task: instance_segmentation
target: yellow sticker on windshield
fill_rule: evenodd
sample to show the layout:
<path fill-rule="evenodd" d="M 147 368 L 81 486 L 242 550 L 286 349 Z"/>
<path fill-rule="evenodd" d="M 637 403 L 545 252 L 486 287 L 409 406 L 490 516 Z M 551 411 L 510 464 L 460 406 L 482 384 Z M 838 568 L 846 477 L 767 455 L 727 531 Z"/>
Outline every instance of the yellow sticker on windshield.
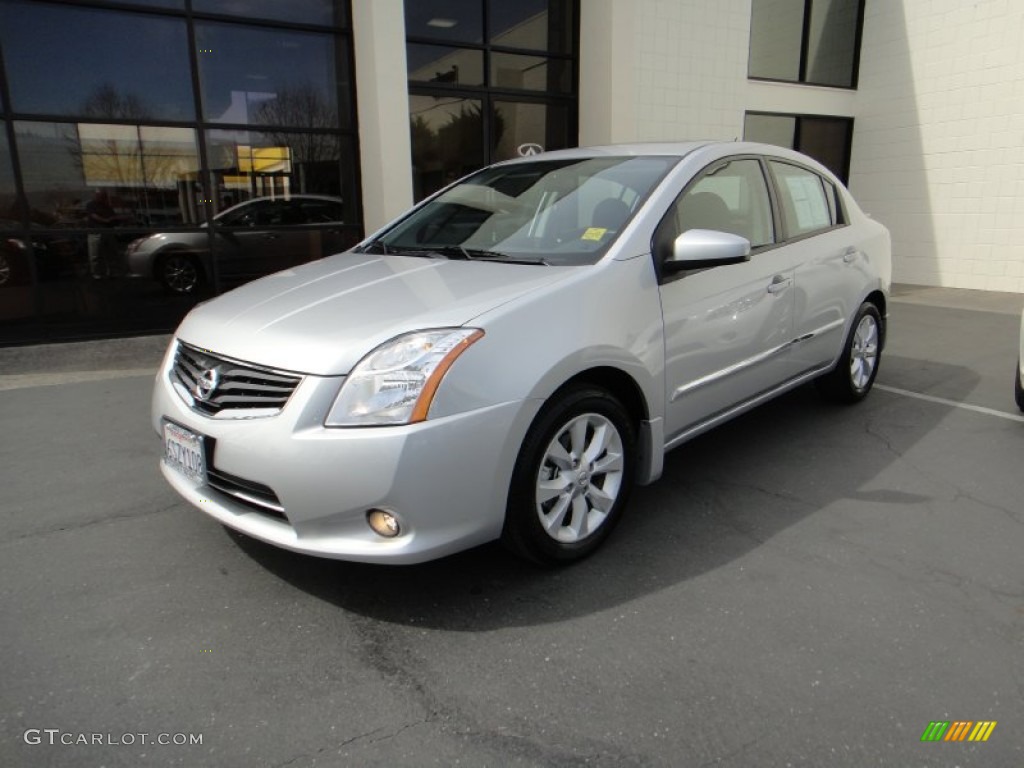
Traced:
<path fill-rule="evenodd" d="M 607 232 L 607 228 L 591 227 L 584 232 L 581 237 L 582 240 L 593 241 L 600 241 Z"/>

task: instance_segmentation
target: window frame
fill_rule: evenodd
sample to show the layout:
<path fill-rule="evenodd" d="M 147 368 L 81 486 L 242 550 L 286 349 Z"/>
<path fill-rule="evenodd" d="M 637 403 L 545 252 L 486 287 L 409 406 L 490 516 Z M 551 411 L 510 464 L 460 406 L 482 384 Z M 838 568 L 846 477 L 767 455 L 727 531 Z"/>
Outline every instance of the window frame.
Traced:
<path fill-rule="evenodd" d="M 796 80 L 774 77 L 759 76 L 751 73 L 750 68 L 752 44 L 751 40 L 754 34 L 753 25 L 751 25 L 751 39 L 748 39 L 748 59 L 747 76 L 749 80 L 802 85 L 850 90 L 857 90 L 859 82 L 859 67 L 860 63 L 866 0 L 858 0 L 857 17 L 854 31 L 853 50 L 853 58 L 851 64 L 851 76 L 849 85 L 837 85 L 833 83 L 823 83 L 807 79 L 808 59 L 811 31 L 811 13 L 814 0 L 804 0 L 798 73 Z"/>
<path fill-rule="evenodd" d="M 567 148 L 578 146 L 579 126 L 580 28 L 581 0 L 571 0 L 574 31 L 569 51 L 563 53 L 533 48 L 521 48 L 492 44 L 490 35 L 489 0 L 478 0 L 482 8 L 483 41 L 479 43 L 447 40 L 411 35 L 405 36 L 405 45 L 427 45 L 481 52 L 483 58 L 482 85 L 411 80 L 406 72 L 408 96 L 428 96 L 441 99 L 450 98 L 480 100 L 482 111 L 482 169 L 495 162 L 494 125 L 495 103 L 500 102 L 524 103 L 565 108 L 567 113 L 566 128 Z M 492 53 L 540 57 L 544 59 L 563 61 L 570 67 L 569 91 L 561 92 L 492 86 Z M 432 192 L 425 195 L 422 199 L 429 198 Z"/>

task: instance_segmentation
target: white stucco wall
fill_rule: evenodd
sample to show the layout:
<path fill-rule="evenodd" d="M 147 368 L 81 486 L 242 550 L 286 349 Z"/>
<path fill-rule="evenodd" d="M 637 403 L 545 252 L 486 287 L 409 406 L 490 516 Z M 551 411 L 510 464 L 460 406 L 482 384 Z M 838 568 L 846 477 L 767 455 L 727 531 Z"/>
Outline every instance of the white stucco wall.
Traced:
<path fill-rule="evenodd" d="M 892 230 L 894 249 L 894 277 L 897 281 L 941 286 L 1024 292 L 1024 44 L 1024 4 L 1016 0 L 906 0 L 899 2 L 867 0 L 857 103 L 850 187 L 865 208 Z"/>
<path fill-rule="evenodd" d="M 581 4 L 580 121 L 580 145 L 616 142 L 739 138 L 742 132 L 751 0 L 585 0 Z"/>

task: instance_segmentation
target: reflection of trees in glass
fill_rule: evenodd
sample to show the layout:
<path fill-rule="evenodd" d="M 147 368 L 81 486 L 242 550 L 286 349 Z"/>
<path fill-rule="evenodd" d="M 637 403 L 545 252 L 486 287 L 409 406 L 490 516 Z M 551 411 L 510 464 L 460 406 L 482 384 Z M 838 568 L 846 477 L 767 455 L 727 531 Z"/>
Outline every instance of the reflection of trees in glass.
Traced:
<path fill-rule="evenodd" d="M 312 86 L 304 85 L 279 89 L 276 98 L 261 103 L 256 109 L 253 116 L 254 122 L 263 125 L 318 129 L 324 133 L 296 133 L 280 131 L 265 131 L 265 135 L 276 145 L 290 148 L 292 159 L 298 163 L 309 163 L 338 159 L 340 154 L 339 138 L 325 131 L 337 130 L 338 120 L 336 108 L 327 102 L 319 90 Z"/>
<path fill-rule="evenodd" d="M 88 188 L 107 188 L 120 195 L 119 205 L 147 211 L 153 207 L 172 210 L 178 207 L 177 188 L 180 182 L 194 178 L 198 167 L 193 129 L 128 125 L 99 122 L 79 122 L 66 139 L 67 149 Z M 82 103 L 81 112 L 93 120 L 147 120 L 150 116 L 144 102 L 134 94 L 121 92 L 110 84 L 103 84 L 95 89 Z M 140 195 L 133 194 L 128 190 L 140 190 Z"/>
<path fill-rule="evenodd" d="M 80 111 L 84 116 L 99 118 L 139 120 L 150 119 L 151 115 L 149 110 L 141 99 L 136 94 L 130 93 L 121 94 L 111 83 L 106 83 L 97 87 L 83 102 Z"/>
<path fill-rule="evenodd" d="M 414 115 L 410 126 L 414 167 L 422 171 L 439 167 L 460 171 L 477 167 L 483 160 L 483 107 L 478 103 L 461 103 L 458 113 L 449 113 L 447 122 L 435 128 L 429 120 L 421 115 Z M 505 129 L 504 119 L 500 114 L 491 113 L 491 131 L 494 144 L 500 141 Z"/>

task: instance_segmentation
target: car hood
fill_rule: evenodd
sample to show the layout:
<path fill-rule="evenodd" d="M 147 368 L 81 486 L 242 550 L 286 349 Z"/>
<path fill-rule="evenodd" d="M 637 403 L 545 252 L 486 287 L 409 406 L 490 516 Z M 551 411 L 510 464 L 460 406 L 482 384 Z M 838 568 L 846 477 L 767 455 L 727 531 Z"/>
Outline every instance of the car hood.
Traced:
<path fill-rule="evenodd" d="M 445 260 L 391 255 L 385 256 L 344 253 L 262 278 L 196 307 L 183 321 L 176 334 L 183 341 L 226 357 L 290 371 L 318 375 L 345 375 L 369 350 L 401 333 L 428 328 L 460 326 L 491 309 L 567 277 L 584 267 L 562 267 Z"/>

